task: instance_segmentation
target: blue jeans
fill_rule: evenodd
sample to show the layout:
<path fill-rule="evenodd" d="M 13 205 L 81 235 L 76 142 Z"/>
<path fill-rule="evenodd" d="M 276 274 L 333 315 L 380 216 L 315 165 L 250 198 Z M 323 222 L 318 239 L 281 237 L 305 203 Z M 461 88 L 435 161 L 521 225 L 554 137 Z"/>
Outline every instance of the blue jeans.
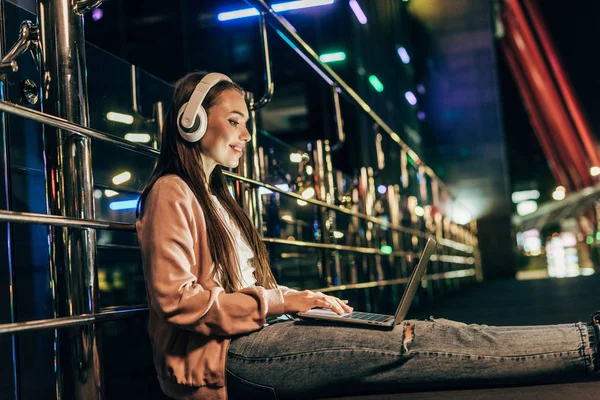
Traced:
<path fill-rule="evenodd" d="M 499 327 L 466 324 L 443 319 L 426 320 L 408 320 L 389 331 L 320 322 L 293 320 L 271 324 L 260 330 L 234 339 L 230 345 L 227 362 L 227 384 L 230 398 L 316 398 L 396 391 L 460 387 L 478 387 L 501 384 L 546 383 L 598 376 L 597 341 L 592 324 L 581 323 L 543 326 Z"/>

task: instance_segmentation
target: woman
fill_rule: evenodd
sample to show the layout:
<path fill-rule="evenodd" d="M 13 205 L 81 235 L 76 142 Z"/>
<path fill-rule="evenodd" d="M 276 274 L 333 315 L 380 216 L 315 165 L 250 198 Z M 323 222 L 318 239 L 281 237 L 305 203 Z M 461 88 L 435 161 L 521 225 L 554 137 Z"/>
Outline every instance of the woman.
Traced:
<path fill-rule="evenodd" d="M 153 347 L 154 361 L 161 387 L 168 396 L 178 399 L 226 398 L 228 389 L 232 398 L 321 397 L 420 387 L 478 384 L 485 382 L 531 382 L 598 374 L 598 322 L 532 327 L 493 327 L 465 324 L 446 320 L 406 321 L 391 332 L 294 320 L 285 315 L 317 307 L 330 308 L 339 314 L 353 310 L 346 301 L 319 293 L 292 290 L 277 284 L 270 270 L 267 252 L 259 234 L 229 193 L 220 166 L 235 168 L 250 137 L 246 127 L 248 113 L 242 89 L 223 75 L 191 73 L 176 84 L 172 106 L 163 131 L 161 154 L 152 176 L 140 199 L 137 230 L 142 252 L 150 315 L 149 329 Z"/>

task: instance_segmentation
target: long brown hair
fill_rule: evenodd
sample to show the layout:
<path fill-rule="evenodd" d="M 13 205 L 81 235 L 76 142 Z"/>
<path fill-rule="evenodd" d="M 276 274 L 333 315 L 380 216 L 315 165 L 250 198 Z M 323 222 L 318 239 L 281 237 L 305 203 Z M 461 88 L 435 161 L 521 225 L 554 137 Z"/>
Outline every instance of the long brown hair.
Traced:
<path fill-rule="evenodd" d="M 224 224 L 210 198 L 205 183 L 207 179 L 203 166 L 199 142 L 191 143 L 183 139 L 178 132 L 176 120 L 179 108 L 188 101 L 194 89 L 206 73 L 194 72 L 183 77 L 176 83 L 171 108 L 168 113 L 162 132 L 162 141 L 160 155 L 150 179 L 140 197 L 137 214 L 138 218 L 143 214 L 145 201 L 154 184 L 160 177 L 170 174 L 178 175 L 191 189 L 203 210 L 206 221 L 207 238 L 211 256 L 215 266 L 213 273 L 220 277 L 222 286 L 230 292 L 240 289 L 242 284 L 239 261 L 234 246 L 233 238 Z M 218 199 L 231 218 L 254 253 L 253 265 L 255 269 L 254 275 L 257 285 L 267 288 L 276 288 L 277 284 L 271 271 L 268 252 L 259 234 L 248 217 L 230 194 L 221 168 L 216 166 L 208 179 L 210 190 Z M 209 115 L 212 107 L 218 104 L 221 93 L 228 90 L 234 90 L 243 95 L 243 89 L 235 83 L 221 81 L 208 92 L 202 104 Z"/>

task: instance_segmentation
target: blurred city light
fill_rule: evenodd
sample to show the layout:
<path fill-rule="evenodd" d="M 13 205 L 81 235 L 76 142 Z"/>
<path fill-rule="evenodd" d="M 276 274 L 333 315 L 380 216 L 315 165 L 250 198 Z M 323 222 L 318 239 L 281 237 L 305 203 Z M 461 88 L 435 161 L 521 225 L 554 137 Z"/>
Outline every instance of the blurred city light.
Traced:
<path fill-rule="evenodd" d="M 300 163 L 302 160 L 302 155 L 299 153 L 291 153 L 290 156 L 290 161 L 294 163 Z"/>
<path fill-rule="evenodd" d="M 303 190 L 301 194 L 303 198 L 308 199 L 309 199 L 315 196 L 315 189 L 311 187 L 308 187 L 304 190 Z"/>
<path fill-rule="evenodd" d="M 293 1 L 275 4 L 270 7 L 275 11 L 280 12 L 313 7 L 333 4 L 335 0 L 299 0 L 297 1 Z M 255 8 L 248 8 L 246 9 L 242 9 L 219 13 L 217 17 L 219 21 L 225 21 L 248 17 L 254 16 L 258 16 L 260 12 Z"/>
<path fill-rule="evenodd" d="M 125 139 L 132 142 L 143 143 L 147 143 L 151 141 L 151 137 L 149 134 L 143 133 L 128 133 L 125 135 Z"/>
<path fill-rule="evenodd" d="M 408 64 L 410 61 L 410 57 L 407 51 L 404 47 L 403 47 L 402 46 L 397 49 L 398 55 L 399 53 L 400 58 L 404 64 Z"/>
<path fill-rule="evenodd" d="M 107 190 L 104 191 L 104 195 L 109 198 L 112 197 L 113 197 L 119 194 L 117 191 L 107 189 Z"/>
<path fill-rule="evenodd" d="M 416 215 L 420 217 L 424 216 L 425 213 L 423 208 L 420 206 L 416 206 L 414 209 L 415 216 Z"/>
<path fill-rule="evenodd" d="M 119 174 L 113 177 L 112 180 L 113 184 L 118 185 L 123 183 L 131 179 L 131 173 L 127 171 L 124 172 Z"/>
<path fill-rule="evenodd" d="M 384 89 L 384 87 L 380 80 L 374 75 L 372 75 L 368 77 L 369 81 L 373 87 L 377 92 L 382 92 Z"/>
<path fill-rule="evenodd" d="M 137 207 L 138 199 L 133 199 L 135 200 L 119 201 L 111 202 L 109 206 L 110 209 L 115 211 L 124 210 L 134 209 Z"/>
<path fill-rule="evenodd" d="M 326 53 L 319 56 L 320 61 L 326 63 L 342 61 L 346 59 L 346 54 L 343 52 L 335 52 L 333 53 Z"/>
<path fill-rule="evenodd" d="M 349 4 L 357 19 L 363 25 L 367 23 L 367 18 L 360 6 L 356 0 L 349 0 Z"/>
<path fill-rule="evenodd" d="M 332 233 L 334 238 L 336 239 L 340 239 L 344 237 L 344 233 L 339 231 L 333 231 Z"/>
<path fill-rule="evenodd" d="M 413 92 L 409 91 L 408 91 L 405 93 L 405 97 L 407 101 L 410 105 L 416 105 L 417 103 L 417 99 Z"/>
<path fill-rule="evenodd" d="M 92 12 L 92 20 L 96 22 L 103 18 L 103 15 L 104 13 L 102 8 L 95 8 Z"/>
<path fill-rule="evenodd" d="M 521 216 L 527 215 L 532 213 L 536 211 L 538 207 L 537 202 L 533 200 L 527 200 L 521 202 L 517 204 L 517 214 Z"/>
<path fill-rule="evenodd" d="M 133 116 L 125 114 L 114 112 L 108 112 L 106 116 L 107 119 L 114 122 L 117 122 L 131 125 L 134 121 L 134 120 Z"/>
<path fill-rule="evenodd" d="M 594 166 L 590 168 L 590 173 L 592 176 L 596 176 L 600 175 L 600 167 L 596 166 Z"/>
<path fill-rule="evenodd" d="M 539 199 L 541 193 L 537 190 L 525 190 L 523 191 L 517 191 L 512 193 L 511 198 L 513 203 L 517 203 L 528 200 L 535 200 Z"/>
<path fill-rule="evenodd" d="M 553 193 L 552 196 L 554 200 L 563 200 L 566 196 L 566 189 L 562 186 L 558 186 Z"/>
<path fill-rule="evenodd" d="M 394 249 L 390 246 L 388 245 L 384 245 L 380 247 L 380 251 L 384 254 L 392 254 L 393 250 Z"/>

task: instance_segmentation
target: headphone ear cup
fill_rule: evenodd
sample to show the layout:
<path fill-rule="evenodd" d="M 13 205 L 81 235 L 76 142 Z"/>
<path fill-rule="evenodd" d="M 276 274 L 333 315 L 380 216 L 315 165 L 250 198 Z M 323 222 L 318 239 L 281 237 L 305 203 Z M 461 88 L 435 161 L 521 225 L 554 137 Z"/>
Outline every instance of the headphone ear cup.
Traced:
<path fill-rule="evenodd" d="M 179 133 L 183 139 L 189 142 L 197 142 L 203 137 L 206 132 L 207 126 L 207 115 L 204 107 L 200 106 L 197 114 L 195 117 L 193 125 L 189 128 L 184 127 L 182 124 L 182 118 L 188 103 L 185 103 L 180 109 L 178 113 L 177 120 L 177 126 Z"/>

